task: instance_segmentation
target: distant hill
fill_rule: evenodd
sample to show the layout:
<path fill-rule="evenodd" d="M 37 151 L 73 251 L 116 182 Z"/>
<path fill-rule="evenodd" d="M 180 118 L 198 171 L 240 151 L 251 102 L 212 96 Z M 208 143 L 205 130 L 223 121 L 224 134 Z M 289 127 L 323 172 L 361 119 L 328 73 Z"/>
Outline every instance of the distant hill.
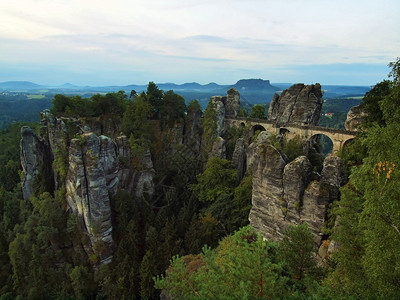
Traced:
<path fill-rule="evenodd" d="M 237 89 L 241 96 L 241 100 L 244 105 L 263 104 L 268 104 L 271 100 L 274 93 L 278 93 L 292 85 L 291 83 L 275 83 L 271 84 L 269 80 L 257 79 L 242 79 L 231 85 L 220 85 L 214 82 L 203 85 L 195 82 L 181 84 L 169 83 L 157 83 L 158 87 L 164 91 L 173 90 L 184 97 L 187 103 L 196 98 L 204 109 L 206 107 L 211 96 L 218 95 L 226 95 L 227 90 L 233 87 Z M 39 90 L 46 89 L 47 94 L 54 94 L 58 93 L 67 94 L 73 94 L 85 96 L 89 96 L 96 93 L 116 92 L 123 89 L 129 95 L 132 89 L 139 93 L 147 90 L 147 85 L 139 85 L 133 84 L 122 86 L 79 86 L 68 83 L 58 86 L 52 86 L 40 85 L 26 81 L 9 81 L 0 83 L 0 91 L 19 91 L 38 93 Z M 321 85 L 324 92 L 324 98 L 358 97 L 363 95 L 371 88 L 367 86 L 351 86 L 329 85 Z"/>
<path fill-rule="evenodd" d="M 260 103 L 265 104 L 270 102 L 274 94 L 280 90 L 280 88 L 275 86 L 271 85 L 269 80 L 257 79 L 242 79 L 232 86 L 233 87 L 238 90 L 241 96 L 241 99 L 251 105 Z"/>
<path fill-rule="evenodd" d="M 0 89 L 11 91 L 22 90 L 35 90 L 44 88 L 40 85 L 27 81 L 6 81 L 8 82 L 4 82 L 0 83 Z"/>

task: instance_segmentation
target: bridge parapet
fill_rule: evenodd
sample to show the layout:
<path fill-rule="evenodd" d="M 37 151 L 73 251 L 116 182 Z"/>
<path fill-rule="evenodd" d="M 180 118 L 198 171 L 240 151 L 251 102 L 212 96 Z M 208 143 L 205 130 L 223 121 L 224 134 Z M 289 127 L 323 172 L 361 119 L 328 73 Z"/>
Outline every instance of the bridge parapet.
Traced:
<path fill-rule="evenodd" d="M 332 140 L 333 144 L 333 153 L 335 153 L 342 148 L 345 142 L 352 139 L 356 136 L 356 132 L 343 129 L 323 127 L 322 126 L 308 125 L 292 123 L 279 124 L 269 120 L 261 119 L 255 119 L 243 117 L 238 117 L 234 118 L 230 118 L 225 120 L 234 124 L 242 123 L 253 126 L 260 125 L 264 127 L 268 131 L 272 133 L 279 133 L 281 129 L 287 129 L 290 133 L 292 137 L 299 136 L 304 139 L 309 139 L 318 134 L 323 134 L 327 136 Z"/>

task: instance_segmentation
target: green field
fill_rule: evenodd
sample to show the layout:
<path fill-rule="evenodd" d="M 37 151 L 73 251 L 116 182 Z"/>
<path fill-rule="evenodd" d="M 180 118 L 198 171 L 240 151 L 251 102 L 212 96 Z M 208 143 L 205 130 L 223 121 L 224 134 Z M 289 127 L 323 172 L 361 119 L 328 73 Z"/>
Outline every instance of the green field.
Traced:
<path fill-rule="evenodd" d="M 31 94 L 27 95 L 27 98 L 30 99 L 41 99 L 45 98 L 45 95 L 39 94 Z"/>

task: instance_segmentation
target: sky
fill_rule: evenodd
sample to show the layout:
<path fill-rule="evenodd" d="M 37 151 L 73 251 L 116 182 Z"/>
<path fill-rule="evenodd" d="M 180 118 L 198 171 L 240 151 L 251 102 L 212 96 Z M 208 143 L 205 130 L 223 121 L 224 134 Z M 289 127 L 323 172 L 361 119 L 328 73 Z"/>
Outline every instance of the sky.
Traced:
<path fill-rule="evenodd" d="M 221 0 L 39 0 L 0 0 L 0 82 L 19 80 L 31 81 L 40 84 L 60 85 L 66 83 L 81 85 L 118 85 L 174 82 L 179 83 L 190 82 L 232 84 L 240 79 L 255 78 L 267 79 L 274 83 L 286 82 L 293 83 L 297 82 L 348 85 L 373 85 L 387 78 L 389 72 L 388 63 L 400 56 L 400 1 L 396 0 Z"/>

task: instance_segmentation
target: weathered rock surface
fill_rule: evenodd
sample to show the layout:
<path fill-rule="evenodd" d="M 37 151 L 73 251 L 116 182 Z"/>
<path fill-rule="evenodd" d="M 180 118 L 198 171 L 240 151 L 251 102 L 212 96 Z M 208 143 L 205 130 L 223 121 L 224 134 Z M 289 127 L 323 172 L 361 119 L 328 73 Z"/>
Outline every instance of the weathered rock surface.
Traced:
<path fill-rule="evenodd" d="M 212 150 L 210 154 L 210 157 L 215 157 L 225 159 L 226 157 L 226 141 L 221 137 L 217 137 L 217 138 L 213 144 Z"/>
<path fill-rule="evenodd" d="M 217 136 L 223 136 L 225 129 L 225 118 L 236 117 L 238 114 L 240 107 L 240 94 L 236 89 L 232 88 L 228 91 L 226 96 L 212 96 L 208 104 L 207 108 L 211 108 L 215 110 L 216 114 Z"/>
<path fill-rule="evenodd" d="M 118 158 L 115 145 L 112 140 L 104 136 L 97 137 L 93 132 L 81 135 L 80 139 L 72 139 L 69 151 L 69 167 L 65 184 L 66 185 L 67 199 L 68 204 L 74 213 L 82 216 L 84 224 L 91 240 L 92 244 L 102 241 L 110 248 L 112 241 L 111 211 L 110 204 L 109 193 L 115 193 L 118 185 Z M 105 261 L 109 260 L 111 253 L 108 251 L 101 253 L 101 259 Z"/>
<path fill-rule="evenodd" d="M 271 134 L 270 133 L 266 131 L 261 131 L 263 132 L 260 132 L 255 141 L 249 145 L 246 151 L 247 169 L 248 170 L 252 169 L 257 160 L 261 150 L 262 145 L 265 145 L 270 143 L 270 138 Z"/>
<path fill-rule="evenodd" d="M 306 156 L 300 156 L 285 166 L 283 174 L 283 178 L 284 194 L 283 199 L 286 205 L 286 219 L 291 223 L 296 224 L 300 223 L 300 210 L 303 199 L 304 192 L 307 187 L 311 177 L 312 170 L 312 166 L 310 162 Z"/>
<path fill-rule="evenodd" d="M 23 183 L 24 199 L 28 200 L 33 192 L 33 182 L 41 167 L 46 165 L 51 174 L 54 154 L 65 155 L 68 160 L 66 174 L 62 177 L 58 169 L 54 166 L 53 173 L 57 188 L 65 186 L 66 190 L 66 199 L 72 213 L 81 216 L 82 224 L 88 234 L 92 248 L 97 243 L 102 243 L 101 252 L 97 253 L 104 264 L 111 261 L 112 228 L 111 219 L 110 195 L 115 194 L 118 188 L 123 188 L 132 193 L 137 197 L 142 197 L 146 193 L 151 196 L 154 192 L 154 180 L 155 173 L 149 149 L 145 153 L 140 170 L 133 170 L 131 166 L 131 156 L 129 142 L 126 136 L 113 132 L 113 124 L 107 129 L 102 126 L 111 123 L 106 121 L 97 129 L 102 128 L 99 132 L 110 130 L 115 139 L 102 135 L 95 134 L 90 127 L 91 123 L 98 125 L 96 120 L 84 120 L 73 118 L 57 118 L 51 115 L 49 111 L 44 111 L 41 116 L 41 134 L 38 138 L 31 129 L 24 127 L 21 131 L 21 160 L 25 176 Z M 61 177 L 66 181 L 60 181 Z"/>
<path fill-rule="evenodd" d="M 281 224 L 284 219 L 283 200 L 283 171 L 285 166 L 285 162 L 278 150 L 269 143 L 264 143 L 268 135 L 261 132 L 254 143 L 251 146 L 248 155 L 248 160 L 251 164 L 253 169 L 253 180 L 252 207 L 249 216 L 250 223 L 255 229 L 263 234 L 267 238 L 271 239 L 282 236 L 282 229 Z"/>
<path fill-rule="evenodd" d="M 268 119 L 280 124 L 293 123 L 318 125 L 319 120 L 322 107 L 322 93 L 320 84 L 307 85 L 301 84 L 295 84 L 281 93 L 281 95 L 275 94 L 270 104 L 268 115 Z"/>
<path fill-rule="evenodd" d="M 355 131 L 359 130 L 362 123 L 368 114 L 362 109 L 360 105 L 351 108 L 348 113 L 347 116 L 345 123 L 345 129 L 351 131 Z"/>
<path fill-rule="evenodd" d="M 238 171 L 238 182 L 240 182 L 244 176 L 244 175 L 246 171 L 246 157 L 245 142 L 243 138 L 239 138 L 236 142 L 235 147 L 232 158 L 232 161 L 236 167 Z"/>
<path fill-rule="evenodd" d="M 225 130 L 225 121 L 226 111 L 222 96 L 212 96 L 206 109 L 210 108 L 214 109 L 216 113 L 216 121 L 217 129 L 216 127 L 217 135 L 218 136 L 222 136 Z"/>
<path fill-rule="evenodd" d="M 29 201 L 29 199 L 34 193 L 34 182 L 37 175 L 38 175 L 41 168 L 48 160 L 49 152 L 47 148 L 45 143 L 40 140 L 30 127 L 24 126 L 21 130 L 20 153 L 20 159 L 23 172 L 22 187 L 23 197 L 25 201 Z"/>
<path fill-rule="evenodd" d="M 307 157 L 301 156 L 287 164 L 277 149 L 272 146 L 269 141 L 269 134 L 262 132 L 249 147 L 247 153 L 247 159 L 253 170 L 253 183 L 252 206 L 249 217 L 250 223 L 253 226 L 267 238 L 275 240 L 281 239 L 287 226 L 307 222 L 315 238 L 316 245 L 321 242 L 322 235 L 321 230 L 325 221 L 328 205 L 339 196 L 339 190 L 342 180 L 342 167 L 340 158 L 333 156 L 325 158 L 320 181 L 311 181 L 314 177 L 311 164 Z"/>
<path fill-rule="evenodd" d="M 227 95 L 226 97 L 222 99 L 225 105 L 226 113 L 226 117 L 236 117 L 239 111 L 240 107 L 240 95 L 238 91 L 234 88 L 231 88 L 231 89 L 227 91 Z"/>
<path fill-rule="evenodd" d="M 154 193 L 155 188 L 153 179 L 154 179 L 155 174 L 155 170 L 153 168 L 153 163 L 151 158 L 151 154 L 149 149 L 147 149 L 145 154 L 143 158 L 143 168 L 139 174 L 138 175 L 138 180 L 135 189 L 135 195 L 137 198 L 141 198 L 144 194 L 146 194 L 151 198 Z"/>

